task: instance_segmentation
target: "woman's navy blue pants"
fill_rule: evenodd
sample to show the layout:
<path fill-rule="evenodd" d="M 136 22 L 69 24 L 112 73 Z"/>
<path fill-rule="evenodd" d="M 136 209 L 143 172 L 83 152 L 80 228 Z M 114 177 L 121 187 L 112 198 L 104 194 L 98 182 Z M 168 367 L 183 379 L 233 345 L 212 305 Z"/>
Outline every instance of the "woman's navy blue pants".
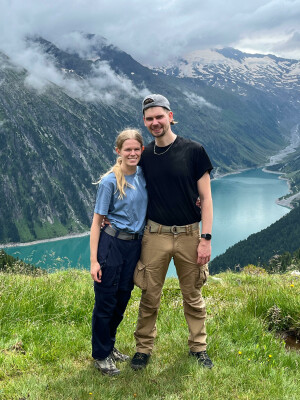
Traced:
<path fill-rule="evenodd" d="M 101 267 L 102 273 L 101 283 L 94 282 L 95 302 L 92 318 L 92 355 L 94 359 L 104 359 L 111 353 L 115 342 L 117 329 L 123 318 L 125 310 L 130 298 L 133 287 L 133 275 L 135 267 L 140 257 L 141 247 L 141 239 L 131 240 L 123 240 L 109 235 L 102 231 L 100 237 L 98 248 L 98 261 Z"/>

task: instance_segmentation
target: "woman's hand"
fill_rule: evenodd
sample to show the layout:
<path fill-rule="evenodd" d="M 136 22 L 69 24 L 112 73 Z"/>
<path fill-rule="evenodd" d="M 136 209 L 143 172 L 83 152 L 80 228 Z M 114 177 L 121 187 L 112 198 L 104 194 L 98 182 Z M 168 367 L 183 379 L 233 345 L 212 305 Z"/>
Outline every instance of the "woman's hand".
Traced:
<path fill-rule="evenodd" d="M 91 227 L 90 238 L 90 260 L 91 264 L 90 269 L 91 276 L 94 281 L 100 283 L 102 274 L 101 267 L 97 260 L 98 260 L 97 253 L 98 255 L 98 248 L 100 237 L 100 232 L 101 226 L 104 216 L 96 213 L 94 213 L 93 219 Z"/>
<path fill-rule="evenodd" d="M 101 281 L 102 273 L 100 264 L 97 262 L 93 262 L 95 263 L 91 263 L 91 266 L 90 271 L 92 279 L 96 282 L 101 283 Z"/>

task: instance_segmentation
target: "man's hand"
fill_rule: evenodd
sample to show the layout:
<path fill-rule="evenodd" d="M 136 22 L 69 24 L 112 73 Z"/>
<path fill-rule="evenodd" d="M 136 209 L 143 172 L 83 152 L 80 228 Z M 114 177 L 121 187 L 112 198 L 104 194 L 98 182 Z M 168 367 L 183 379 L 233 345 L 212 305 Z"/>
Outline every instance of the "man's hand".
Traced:
<path fill-rule="evenodd" d="M 203 239 L 201 239 L 200 243 L 199 243 L 197 251 L 198 255 L 197 259 L 197 263 L 202 266 L 203 265 L 204 265 L 210 261 L 211 253 L 211 242 L 207 240 Z"/>
<path fill-rule="evenodd" d="M 102 221 L 101 228 L 104 228 L 106 224 L 107 225 L 111 226 L 111 224 L 109 220 L 108 220 L 106 216 L 105 215 Z"/>
<path fill-rule="evenodd" d="M 200 197 L 198 197 L 195 204 L 197 204 L 195 205 L 201 209 L 201 201 Z"/>
<path fill-rule="evenodd" d="M 101 283 L 102 272 L 101 269 L 100 264 L 97 262 L 93 262 L 95 263 L 91 263 L 91 267 L 90 270 L 91 276 L 93 280 L 99 283 Z"/>

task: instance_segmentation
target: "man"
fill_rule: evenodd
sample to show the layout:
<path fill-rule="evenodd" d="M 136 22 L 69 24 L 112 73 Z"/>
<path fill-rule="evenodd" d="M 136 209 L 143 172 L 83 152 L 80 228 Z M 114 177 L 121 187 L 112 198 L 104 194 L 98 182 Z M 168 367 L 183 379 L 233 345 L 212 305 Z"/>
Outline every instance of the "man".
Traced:
<path fill-rule="evenodd" d="M 213 167 L 203 147 L 198 143 L 178 136 L 170 129 L 174 121 L 169 102 L 163 95 L 151 94 L 144 99 L 142 105 L 144 123 L 155 140 L 145 147 L 140 163 L 145 176 L 148 193 L 147 223 L 142 243 L 142 253 L 136 269 L 135 281 L 137 285 L 141 275 L 145 276 L 139 310 L 138 322 L 135 333 L 136 345 L 136 352 L 131 361 L 131 367 L 136 370 L 145 368 L 148 362 L 153 348 L 156 335 L 156 324 L 162 289 L 170 261 L 173 256 L 183 298 L 184 312 L 189 329 L 188 343 L 190 350 L 189 354 L 195 357 L 202 366 L 212 368 L 213 364 L 206 352 L 206 338 L 205 321 L 206 315 L 205 304 L 201 294 L 201 288 L 207 279 L 208 273 L 207 265 L 211 255 L 211 236 L 213 211 L 210 182 L 210 172 Z M 201 209 L 195 204 L 199 195 L 201 203 Z M 202 218 L 202 232 L 200 240 L 199 223 Z"/>

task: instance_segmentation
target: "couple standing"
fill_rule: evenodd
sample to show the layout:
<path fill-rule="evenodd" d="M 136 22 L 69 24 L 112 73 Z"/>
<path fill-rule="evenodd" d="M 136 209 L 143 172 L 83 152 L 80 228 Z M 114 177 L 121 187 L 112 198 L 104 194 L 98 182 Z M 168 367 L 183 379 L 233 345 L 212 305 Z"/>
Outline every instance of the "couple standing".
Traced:
<path fill-rule="evenodd" d="M 131 361 L 131 367 L 135 370 L 144 369 L 149 361 L 156 335 L 156 324 L 162 289 L 170 261 L 173 256 L 183 298 L 184 313 L 189 329 L 188 343 L 190 350 L 189 354 L 197 359 L 199 364 L 212 369 L 213 364 L 206 352 L 205 304 L 201 294 L 201 289 L 208 276 L 207 264 L 211 255 L 211 236 L 213 213 L 210 182 L 210 172 L 213 167 L 203 147 L 196 142 L 181 137 L 172 132 L 171 127 L 174 122 L 169 102 L 163 95 L 151 94 L 144 99 L 142 105 L 144 123 L 155 140 L 144 148 L 142 136 L 135 130 L 126 130 L 120 133 L 116 142 L 116 150 L 119 156 L 115 166 L 100 179 L 90 238 L 91 260 L 91 275 L 94 280 L 95 302 L 92 321 L 92 355 L 95 360 L 95 365 L 103 374 L 116 375 L 121 371 L 116 367 L 116 362 L 129 360 L 128 356 L 120 352 L 115 346 L 117 328 L 121 321 L 133 288 L 133 275 L 135 270 L 135 281 L 142 289 L 137 326 L 134 334 L 136 341 L 136 352 Z M 105 215 L 112 224 L 100 229 Z M 200 196 L 201 210 L 195 203 Z M 201 236 L 199 230 L 200 219 L 202 223 Z"/>

